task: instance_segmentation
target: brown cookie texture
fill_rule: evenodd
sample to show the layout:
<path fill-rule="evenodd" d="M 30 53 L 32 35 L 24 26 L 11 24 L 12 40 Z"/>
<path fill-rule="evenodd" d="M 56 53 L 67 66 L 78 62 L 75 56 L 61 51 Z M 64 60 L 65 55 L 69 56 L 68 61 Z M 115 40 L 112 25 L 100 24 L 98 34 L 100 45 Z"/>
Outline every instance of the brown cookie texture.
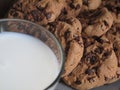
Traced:
<path fill-rule="evenodd" d="M 28 20 L 39 24 L 42 25 L 44 25 L 48 23 L 48 21 L 44 14 L 43 15 L 42 11 L 38 10 L 36 6 L 35 7 L 35 3 L 34 3 L 29 0 L 29 2 L 25 1 L 27 2 L 23 1 L 25 0 L 21 1 L 23 0 L 18 0 L 18 2 L 16 2 L 10 10 L 9 9 L 8 16 L 6 17 L 11 18 L 15 18 Z"/>
<path fill-rule="evenodd" d="M 66 10 L 68 14 L 68 16 L 72 16 L 76 17 L 79 13 L 83 4 L 83 0 L 66 0 L 67 3 Z"/>
<path fill-rule="evenodd" d="M 113 80 L 109 80 L 109 83 L 112 83 L 120 79 L 120 23 L 115 23 L 112 27 L 106 34 L 107 38 L 113 43 L 113 49 L 117 57 L 117 65 L 118 67 L 115 78 Z"/>
<path fill-rule="evenodd" d="M 101 6 L 102 0 L 83 0 L 83 6 L 84 10 L 94 10 L 98 8 L 99 8 L 100 4 Z"/>
<path fill-rule="evenodd" d="M 40 0 L 42 1 L 34 0 L 30 0 L 26 1 L 22 0 L 18 0 L 9 11 L 8 14 L 8 18 L 16 18 L 25 19 L 31 21 L 32 21 L 41 25 L 46 25 L 47 23 L 55 21 L 56 18 L 58 17 L 62 10 L 65 6 L 64 3 L 65 5 L 65 1 L 63 0 Z"/>
<path fill-rule="evenodd" d="M 63 79 L 65 82 L 66 83 L 72 87 L 77 89 L 80 90 L 86 90 L 91 89 L 91 88 L 100 86 L 108 83 L 108 80 L 111 80 L 116 76 L 117 68 L 118 70 L 117 65 L 117 59 L 115 54 L 113 50 L 112 44 L 106 37 L 102 37 L 98 39 L 101 39 L 99 40 L 95 38 L 94 41 L 94 43 L 85 48 L 83 57 L 82 58 L 77 67 L 68 75 L 64 77 L 63 78 Z"/>
<path fill-rule="evenodd" d="M 62 21 L 66 19 L 68 17 L 77 17 L 79 14 L 81 10 L 83 4 L 83 0 L 65 0 L 66 3 L 64 4 L 65 6 L 62 10 L 60 16 L 59 14 L 58 20 L 62 20 Z"/>
<path fill-rule="evenodd" d="M 81 8 L 80 12 L 77 16 L 77 18 L 81 21 L 83 29 L 84 31 L 84 27 L 85 29 L 88 25 L 89 19 L 92 17 L 90 17 L 92 13 L 93 15 L 93 12 L 101 10 L 100 9 L 100 7 L 102 3 L 102 0 L 83 0 L 83 4 Z"/>
<path fill-rule="evenodd" d="M 110 30 L 106 33 L 107 38 L 113 43 L 113 47 L 115 52 L 118 59 L 118 65 L 120 68 L 120 23 L 116 23 L 118 24 L 114 24 Z"/>
<path fill-rule="evenodd" d="M 48 22 L 47 18 L 45 16 L 41 11 L 37 10 L 38 9 L 34 6 L 30 5 L 27 9 L 26 7 L 26 11 L 24 11 L 24 19 L 34 22 L 41 25 L 46 25 Z"/>
<path fill-rule="evenodd" d="M 88 23 L 88 26 L 85 28 L 84 33 L 86 33 L 89 37 L 96 36 L 100 36 L 106 33 L 111 27 L 113 23 L 113 19 L 112 14 L 106 9 L 108 8 L 104 8 L 100 9 L 100 10 L 93 13 L 90 17 L 91 17 Z"/>
<path fill-rule="evenodd" d="M 110 10 L 114 16 L 114 23 L 120 23 L 120 0 L 103 0 L 102 4 L 103 4 L 104 7 L 108 8 L 109 12 Z"/>
<path fill-rule="evenodd" d="M 66 61 L 64 70 L 63 77 L 69 74 L 78 64 L 81 59 L 81 58 L 83 55 L 83 51 L 84 47 L 83 42 L 81 35 L 81 28 L 82 30 L 81 24 L 78 19 L 77 19 L 73 17 L 69 17 L 71 18 L 66 18 L 65 22 L 61 21 L 58 21 L 54 23 L 49 24 L 47 28 L 52 32 L 61 43 L 66 55 Z"/>
<path fill-rule="evenodd" d="M 55 20 L 60 14 L 62 10 L 65 6 L 65 0 L 43 0 L 39 1 L 39 3 L 37 4 L 37 8 L 43 12 L 46 17 L 49 23 L 50 22 L 56 21 Z"/>

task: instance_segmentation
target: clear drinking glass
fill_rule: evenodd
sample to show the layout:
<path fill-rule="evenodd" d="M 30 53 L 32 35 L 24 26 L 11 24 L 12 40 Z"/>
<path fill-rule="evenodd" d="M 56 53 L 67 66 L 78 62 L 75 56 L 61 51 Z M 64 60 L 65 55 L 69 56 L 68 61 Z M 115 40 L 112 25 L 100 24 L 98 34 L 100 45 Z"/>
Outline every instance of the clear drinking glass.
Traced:
<path fill-rule="evenodd" d="M 54 90 L 60 78 L 60 76 L 62 72 L 64 64 L 64 58 L 63 51 L 60 44 L 54 36 L 54 35 L 47 30 L 41 26 L 25 20 L 15 19 L 1 19 L 0 22 L 0 32 L 14 32 L 27 34 L 35 37 L 36 38 L 40 39 L 45 44 L 53 51 L 56 56 L 59 63 L 59 73 L 57 77 L 56 75 L 56 79 L 52 82 L 51 83 L 45 90 Z"/>

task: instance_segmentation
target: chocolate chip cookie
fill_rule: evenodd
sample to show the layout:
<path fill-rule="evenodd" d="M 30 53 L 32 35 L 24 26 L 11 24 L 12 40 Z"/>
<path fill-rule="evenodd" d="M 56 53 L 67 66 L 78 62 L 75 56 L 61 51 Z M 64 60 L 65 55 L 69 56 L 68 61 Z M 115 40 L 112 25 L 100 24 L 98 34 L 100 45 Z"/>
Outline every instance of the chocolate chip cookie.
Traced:
<path fill-rule="evenodd" d="M 101 4 L 102 0 L 83 0 L 83 7 L 81 7 L 85 9 L 83 10 L 94 10 L 98 8 L 99 8 L 99 7 Z"/>
<path fill-rule="evenodd" d="M 66 55 L 66 61 L 64 71 L 63 77 L 67 75 L 77 66 L 83 55 L 83 51 L 84 47 L 83 42 L 81 35 L 81 28 L 82 30 L 81 24 L 78 19 L 77 19 L 73 17 L 69 17 L 71 18 L 66 18 L 66 20 L 62 21 L 57 21 L 53 23 L 52 23 L 47 26 L 48 30 L 50 30 L 56 37 L 61 43 Z"/>
<path fill-rule="evenodd" d="M 80 90 L 84 90 L 91 89 L 91 88 L 100 86 L 108 83 L 108 81 L 113 79 L 116 75 L 117 69 L 117 59 L 115 54 L 113 50 L 112 44 L 107 38 L 103 36 L 104 37 L 99 38 L 99 41 L 98 38 L 91 38 L 93 42 L 93 43 L 87 46 L 84 51 L 84 54 L 81 60 L 78 65 L 69 75 L 65 76 L 63 80 L 69 85 L 75 88 Z M 86 42 L 84 43 L 88 43 L 90 42 Z M 89 41 L 91 40 L 86 40 Z"/>
<path fill-rule="evenodd" d="M 98 12 L 98 10 L 92 13 L 94 14 L 91 14 L 90 19 L 88 23 L 88 26 L 85 28 L 84 33 L 88 35 L 87 36 L 91 37 L 94 36 L 100 36 L 107 32 L 111 27 L 113 23 L 113 19 L 112 14 L 106 9 L 108 8 L 104 8 L 100 9 Z"/>

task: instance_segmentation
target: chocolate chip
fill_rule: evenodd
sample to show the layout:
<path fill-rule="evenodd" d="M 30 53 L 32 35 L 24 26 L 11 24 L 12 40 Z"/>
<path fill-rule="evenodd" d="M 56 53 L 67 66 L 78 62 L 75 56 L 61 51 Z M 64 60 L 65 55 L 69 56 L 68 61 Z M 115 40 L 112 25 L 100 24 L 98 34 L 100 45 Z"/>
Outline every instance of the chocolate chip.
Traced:
<path fill-rule="evenodd" d="M 95 74 L 99 77 L 99 73 L 97 72 L 99 68 L 99 66 L 96 66 L 91 69 L 94 70 Z"/>
<path fill-rule="evenodd" d="M 80 5 L 78 4 L 75 8 L 76 10 L 80 9 Z"/>
<path fill-rule="evenodd" d="M 119 32 L 120 34 L 120 26 L 116 27 L 117 32 Z"/>
<path fill-rule="evenodd" d="M 80 36 L 76 36 L 74 39 L 78 42 L 80 41 Z"/>
<path fill-rule="evenodd" d="M 120 6 L 116 7 L 117 14 L 119 14 L 120 12 Z"/>
<path fill-rule="evenodd" d="M 112 51 L 107 51 L 102 55 L 107 58 L 111 55 Z"/>
<path fill-rule="evenodd" d="M 18 3 L 16 4 L 17 8 L 22 7 L 22 3 Z"/>
<path fill-rule="evenodd" d="M 97 47 L 95 50 L 96 53 L 101 54 L 103 52 L 104 48 L 102 47 Z"/>
<path fill-rule="evenodd" d="M 110 79 L 107 77 L 105 77 L 105 81 L 108 81 Z"/>
<path fill-rule="evenodd" d="M 45 14 L 45 15 L 47 19 L 50 19 L 52 17 L 52 13 L 50 12 L 48 13 Z"/>
<path fill-rule="evenodd" d="M 89 75 L 90 75 L 94 74 L 94 70 L 92 69 L 88 69 L 84 72 Z"/>
<path fill-rule="evenodd" d="M 72 20 L 68 19 L 67 18 L 66 22 L 71 25 L 73 24 Z"/>
<path fill-rule="evenodd" d="M 53 27 L 54 27 L 59 23 L 55 22 L 53 22 L 48 24 Z"/>
<path fill-rule="evenodd" d="M 39 11 L 43 11 L 44 8 L 39 6 L 36 6 L 36 7 Z"/>
<path fill-rule="evenodd" d="M 24 19 L 29 20 L 29 18 L 28 14 L 25 14 L 24 17 Z"/>
<path fill-rule="evenodd" d="M 108 52 L 105 52 L 104 55 L 105 56 L 107 57 L 109 54 Z"/>
<path fill-rule="evenodd" d="M 118 67 L 120 67 L 120 61 L 118 61 Z"/>
<path fill-rule="evenodd" d="M 72 71 L 71 73 L 67 76 L 72 76 Z"/>
<path fill-rule="evenodd" d="M 92 82 L 96 81 L 94 79 L 94 77 L 90 77 L 89 76 L 88 81 L 92 83 Z"/>
<path fill-rule="evenodd" d="M 70 45 L 71 41 L 67 42 L 67 47 L 66 45 L 65 51 L 66 55 L 67 55 L 70 48 Z"/>
<path fill-rule="evenodd" d="M 90 63 L 93 64 L 95 64 L 97 60 L 98 59 L 94 56 L 93 55 L 90 59 Z"/>
<path fill-rule="evenodd" d="M 114 51 L 117 52 L 119 50 L 115 47 L 114 46 Z"/>
<path fill-rule="evenodd" d="M 98 37 L 97 36 L 93 36 L 94 39 L 98 42 L 102 44 L 104 41 Z"/>
<path fill-rule="evenodd" d="M 70 3 L 71 4 L 69 6 L 73 9 L 76 7 L 72 4 L 74 3 Z"/>
<path fill-rule="evenodd" d="M 103 21 L 105 26 L 109 26 L 109 25 L 105 20 Z"/>
<path fill-rule="evenodd" d="M 112 32 L 113 35 L 116 35 L 118 33 L 116 32 Z"/>
<path fill-rule="evenodd" d="M 17 11 L 16 13 L 15 11 L 13 14 L 14 17 L 17 17 L 18 15 Z"/>
<path fill-rule="evenodd" d="M 11 9 L 9 13 L 10 13 L 11 16 L 15 11 L 14 9 L 13 9 Z"/>
<path fill-rule="evenodd" d="M 88 0 L 84 0 L 83 3 L 83 4 L 88 6 Z"/>
<path fill-rule="evenodd" d="M 117 78 L 120 78 L 120 74 L 117 74 Z"/>
<path fill-rule="evenodd" d="M 78 80 L 77 80 L 74 82 L 78 85 L 80 85 L 82 82 Z"/>
<path fill-rule="evenodd" d="M 70 33 L 69 28 L 64 34 L 65 39 L 68 39 L 70 35 Z"/>
<path fill-rule="evenodd" d="M 118 0 L 115 0 L 115 4 L 118 4 Z"/>
<path fill-rule="evenodd" d="M 86 37 L 82 36 L 84 43 L 84 47 L 87 47 L 93 44 L 94 44 L 94 43 L 93 39 Z"/>
<path fill-rule="evenodd" d="M 94 56 L 95 55 L 91 52 L 87 54 L 85 58 L 87 59 L 85 59 L 86 63 L 89 63 L 93 65 L 94 64 L 97 62 L 97 58 L 98 57 Z"/>
<path fill-rule="evenodd" d="M 65 15 L 67 14 L 67 11 L 64 7 L 61 12 Z"/>
<path fill-rule="evenodd" d="M 114 8 L 110 5 L 109 4 L 104 6 L 107 7 L 108 10 L 113 11 L 114 11 Z"/>

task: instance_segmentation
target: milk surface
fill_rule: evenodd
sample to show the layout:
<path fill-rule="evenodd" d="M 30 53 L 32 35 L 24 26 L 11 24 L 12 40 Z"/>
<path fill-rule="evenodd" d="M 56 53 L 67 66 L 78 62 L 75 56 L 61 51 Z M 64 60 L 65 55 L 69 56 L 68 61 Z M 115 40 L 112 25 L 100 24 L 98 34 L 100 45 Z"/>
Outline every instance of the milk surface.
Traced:
<path fill-rule="evenodd" d="M 0 90 L 43 90 L 48 86 L 55 80 L 58 75 L 59 71 L 57 59 L 56 57 L 50 48 L 41 41 L 31 36 L 23 34 L 11 32 L 3 32 L 1 33 L 0 34 Z"/>

